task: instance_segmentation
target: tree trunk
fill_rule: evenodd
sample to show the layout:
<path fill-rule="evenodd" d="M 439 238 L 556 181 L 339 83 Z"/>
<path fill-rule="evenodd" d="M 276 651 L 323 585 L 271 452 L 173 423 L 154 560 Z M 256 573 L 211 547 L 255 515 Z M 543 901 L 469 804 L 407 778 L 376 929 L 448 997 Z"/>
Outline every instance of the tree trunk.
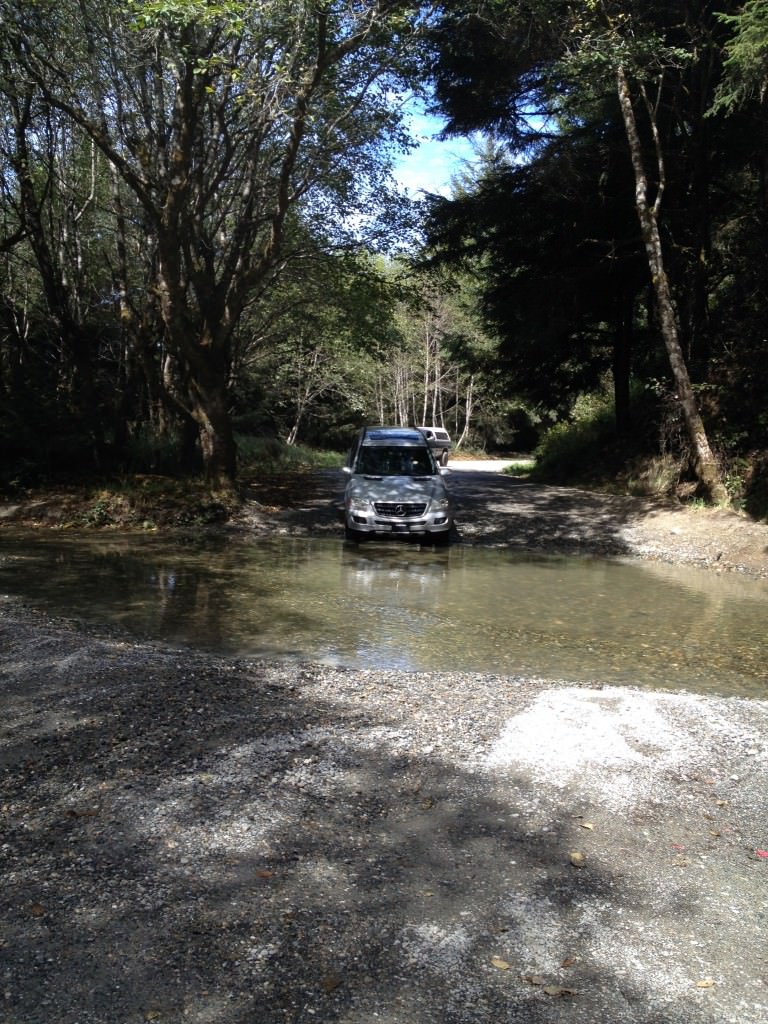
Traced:
<path fill-rule="evenodd" d="M 227 491 L 235 488 L 237 469 L 237 451 L 229 405 L 229 392 L 227 386 L 229 359 L 227 349 L 214 349 L 208 338 L 203 338 L 196 348 L 188 344 L 188 355 L 193 358 L 182 363 L 183 386 L 189 401 L 189 414 L 197 426 L 205 476 L 207 482 L 210 487 Z"/>
<path fill-rule="evenodd" d="M 465 404 L 465 420 L 462 432 L 455 444 L 456 449 L 460 448 L 465 441 L 469 433 L 470 428 L 470 424 L 473 408 L 474 384 L 474 375 L 472 375 L 467 388 Z"/>
<path fill-rule="evenodd" d="M 286 441 L 286 446 L 294 446 L 296 443 L 301 423 L 301 413 L 299 413 L 287 436 Z"/>
<path fill-rule="evenodd" d="M 236 445 L 230 417 L 226 402 L 226 389 L 213 387 L 209 389 L 203 387 L 196 381 L 193 386 L 191 415 L 197 424 L 206 480 L 210 487 L 222 490 L 231 490 L 234 486 L 237 472 Z"/>
<path fill-rule="evenodd" d="M 663 251 L 658 225 L 658 212 L 664 185 L 664 171 L 653 112 L 649 105 L 648 110 L 656 143 L 659 172 L 658 192 L 653 208 L 648 203 L 648 186 L 641 145 L 626 72 L 620 65 L 617 72 L 618 94 L 634 172 L 636 188 L 636 208 L 649 265 L 660 320 L 662 335 L 668 355 L 679 402 L 682 409 L 688 437 L 692 447 L 694 470 L 709 499 L 718 504 L 728 504 L 728 493 L 722 481 L 718 465 L 711 449 L 693 390 L 678 333 L 673 301 L 665 267 Z"/>

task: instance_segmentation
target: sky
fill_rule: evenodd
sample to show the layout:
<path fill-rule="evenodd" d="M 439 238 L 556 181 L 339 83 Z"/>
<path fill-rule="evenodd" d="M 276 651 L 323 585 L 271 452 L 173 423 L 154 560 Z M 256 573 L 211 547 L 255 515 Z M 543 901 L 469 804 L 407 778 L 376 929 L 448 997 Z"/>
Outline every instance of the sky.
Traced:
<path fill-rule="evenodd" d="M 463 162 L 472 159 L 473 153 L 471 141 L 463 138 L 454 138 L 441 142 L 435 139 L 443 124 L 442 120 L 417 110 L 411 118 L 411 131 L 419 141 L 419 146 L 401 159 L 395 169 L 395 177 L 403 188 L 413 197 L 417 197 L 420 190 L 449 196 L 451 177 L 460 169 Z"/>

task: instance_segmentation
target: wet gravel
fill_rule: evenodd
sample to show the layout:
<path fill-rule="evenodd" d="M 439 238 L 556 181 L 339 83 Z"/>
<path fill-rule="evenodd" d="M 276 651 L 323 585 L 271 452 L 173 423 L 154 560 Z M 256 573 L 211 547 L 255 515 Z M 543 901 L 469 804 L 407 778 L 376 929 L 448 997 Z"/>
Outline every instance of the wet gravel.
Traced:
<path fill-rule="evenodd" d="M 116 632 L 47 617 L 8 598 L 0 601 L 0 814 L 0 1019 L 13 1024 L 130 1024 L 137 1022 L 413 1024 L 768 1024 L 768 701 L 712 697 L 622 688 L 520 677 L 339 670 L 328 666 L 232 659 L 133 641 Z M 703 564 L 745 566 L 685 535 L 657 531 L 651 556 L 675 559 L 683 547 Z M 565 527 L 584 548 L 576 520 Z M 626 521 L 612 536 L 638 527 Z"/>

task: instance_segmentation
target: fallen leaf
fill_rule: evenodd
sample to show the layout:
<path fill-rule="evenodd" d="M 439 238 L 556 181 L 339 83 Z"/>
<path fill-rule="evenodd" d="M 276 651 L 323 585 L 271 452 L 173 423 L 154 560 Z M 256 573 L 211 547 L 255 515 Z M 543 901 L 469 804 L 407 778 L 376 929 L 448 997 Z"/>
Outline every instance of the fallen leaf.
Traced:
<path fill-rule="evenodd" d="M 718 831 L 711 830 L 709 833 L 710 836 L 715 837 L 720 837 L 721 833 Z"/>
<path fill-rule="evenodd" d="M 34 917 L 40 917 L 44 916 L 46 912 L 44 907 L 38 903 L 34 903 L 30 908 L 30 914 Z"/>
<path fill-rule="evenodd" d="M 497 956 L 493 956 L 490 961 L 493 966 L 500 970 L 507 970 L 510 968 L 510 964 L 503 959 Z"/>
<path fill-rule="evenodd" d="M 580 868 L 584 867 L 586 863 L 586 858 L 582 851 L 575 850 L 570 852 L 569 859 L 572 866 Z"/>
<path fill-rule="evenodd" d="M 548 985 L 541 990 L 547 995 L 556 998 L 567 996 L 573 996 L 577 994 L 576 990 L 555 985 Z"/>
<path fill-rule="evenodd" d="M 154 1021 L 160 1019 L 161 1015 L 160 1011 L 154 1010 L 147 1010 L 144 1015 L 144 1021 Z"/>
<path fill-rule="evenodd" d="M 67 811 L 68 816 L 75 818 L 96 817 L 99 813 L 98 809 L 90 807 L 86 808 L 69 808 Z"/>
<path fill-rule="evenodd" d="M 715 983 L 714 979 L 708 977 L 698 981 L 695 987 L 705 989 L 714 987 Z"/>
<path fill-rule="evenodd" d="M 721 799 L 716 801 L 717 806 L 721 807 L 725 807 L 729 805 L 729 801 L 724 799 Z"/>
<path fill-rule="evenodd" d="M 590 822 L 582 822 L 584 823 L 580 823 L 580 827 L 584 829 L 590 830 L 594 830 L 594 824 Z"/>
<path fill-rule="evenodd" d="M 274 877 L 274 872 L 266 869 L 257 869 L 255 873 L 255 877 L 263 879 L 270 879 Z"/>
<path fill-rule="evenodd" d="M 537 986 L 541 986 L 545 985 L 546 981 L 542 976 L 536 975 L 524 975 L 522 980 L 532 985 Z"/>
<path fill-rule="evenodd" d="M 574 957 L 566 957 L 561 963 L 561 967 L 566 968 L 573 966 L 578 962 L 578 958 Z"/>
<path fill-rule="evenodd" d="M 333 972 L 321 979 L 321 987 L 326 993 L 330 993 L 342 985 L 342 978 L 337 973 Z"/>
<path fill-rule="evenodd" d="M 759 849 L 755 851 L 758 858 L 764 859 L 768 859 L 768 851 Z"/>

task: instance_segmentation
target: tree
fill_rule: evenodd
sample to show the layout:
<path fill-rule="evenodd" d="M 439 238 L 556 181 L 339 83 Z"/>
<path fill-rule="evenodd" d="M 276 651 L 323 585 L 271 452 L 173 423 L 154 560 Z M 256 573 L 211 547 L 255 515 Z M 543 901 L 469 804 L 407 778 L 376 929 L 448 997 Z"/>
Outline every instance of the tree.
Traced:
<path fill-rule="evenodd" d="M 627 157 L 617 144 L 618 128 L 602 116 L 600 135 L 584 129 L 575 137 L 562 135 L 538 147 L 534 159 L 517 163 L 496 154 L 477 165 L 475 186 L 454 194 L 451 199 L 433 198 L 427 226 L 431 247 L 426 256 L 430 264 L 458 263 L 474 273 L 480 283 L 482 308 L 501 336 L 496 357 L 511 390 L 539 408 L 543 415 L 567 415 L 576 394 L 598 388 L 608 371 L 613 371 L 616 418 L 619 434 L 629 433 L 629 375 L 634 333 L 632 329 L 633 306 L 645 283 L 626 172 Z"/>
<path fill-rule="evenodd" d="M 649 98 L 647 84 L 654 83 L 661 98 L 665 72 L 674 71 L 692 58 L 686 49 L 668 45 L 638 18 L 632 18 L 609 2 L 602 0 L 593 6 L 599 14 L 596 24 L 588 26 L 579 42 L 576 66 L 582 66 L 581 56 L 586 49 L 588 62 L 594 66 L 594 54 L 598 55 L 600 63 L 614 70 L 618 99 L 627 139 L 635 181 L 635 207 L 646 252 L 662 335 L 692 451 L 694 470 L 708 497 L 716 503 L 727 504 L 728 496 L 717 461 L 711 448 L 693 389 L 679 337 L 676 313 L 668 278 L 663 244 L 659 225 L 666 182 L 665 160 L 657 115 L 657 105 Z M 652 141 L 656 173 L 655 196 L 652 202 L 649 197 L 649 178 L 635 107 L 636 98 L 642 102 Z M 637 96 L 633 97 L 631 86 L 632 77 L 637 83 Z"/>
<path fill-rule="evenodd" d="M 768 81 L 768 6 L 764 0 L 748 0 L 736 14 L 721 14 L 721 20 L 734 33 L 726 44 L 725 74 L 719 86 L 715 99 L 714 110 L 735 111 L 755 99 L 764 100 Z"/>
<path fill-rule="evenodd" d="M 695 472 L 711 500 L 721 504 L 727 503 L 728 495 L 715 457 L 711 449 L 693 389 L 679 338 L 675 310 L 666 270 L 664 254 L 659 227 L 659 215 L 664 186 L 664 163 L 658 139 L 658 130 L 651 105 L 646 103 L 656 144 L 658 177 L 656 196 L 653 203 L 649 202 L 647 173 L 630 90 L 629 79 L 622 63 L 617 66 L 617 88 L 631 154 L 636 186 L 635 202 L 658 309 L 661 329 L 690 442 L 692 446 Z"/>
<path fill-rule="evenodd" d="M 257 415 L 268 417 L 276 432 L 292 445 L 301 437 L 315 443 L 336 443 L 356 429 L 370 397 L 374 350 L 387 348 L 391 337 L 395 292 L 381 262 L 368 255 L 322 256 L 288 268 L 271 294 L 245 317 L 238 357 L 240 379 L 251 381 L 266 396 Z M 243 419 L 248 421 L 248 411 L 244 408 Z"/>
<path fill-rule="evenodd" d="M 604 97 L 612 86 L 623 124 L 635 182 L 635 204 L 659 314 L 660 326 L 693 453 L 693 464 L 703 488 L 714 501 L 725 501 L 726 493 L 700 416 L 679 339 L 668 279 L 660 222 L 665 184 L 664 144 L 667 137 L 659 130 L 658 107 L 645 101 L 647 88 L 660 87 L 659 96 L 669 99 L 664 76 L 682 80 L 681 68 L 703 51 L 710 60 L 716 43 L 711 36 L 702 48 L 689 27 L 696 17 L 681 20 L 662 5 L 637 5 L 597 0 L 578 5 L 539 2 L 520 4 L 489 0 L 446 15 L 436 34 L 437 54 L 434 66 L 438 99 L 452 116 L 449 131 L 494 127 L 502 132 L 523 155 L 540 146 L 542 133 L 524 132 L 532 108 L 555 133 L 578 132 L 583 128 L 585 107 Z M 652 152 L 657 173 L 655 198 L 648 202 L 647 154 Z M 469 27 L 460 48 L 452 35 L 462 19 Z M 501 91 L 490 88 L 490 74 L 501 84 Z M 643 104 L 643 122 L 637 117 L 637 102 Z M 463 104 L 458 101 L 460 83 L 465 87 Z"/>
<path fill-rule="evenodd" d="M 33 89 L 40 101 L 80 132 L 103 154 L 117 179 L 114 212 L 119 219 L 119 202 L 126 196 L 136 232 L 143 236 L 150 302 L 156 304 L 162 326 L 162 342 L 176 365 L 179 400 L 197 424 L 206 473 L 212 484 L 230 485 L 236 476 L 236 452 L 229 407 L 233 338 L 246 308 L 270 289 L 288 264 L 308 254 L 287 247 L 289 212 L 297 208 L 308 224 L 323 224 L 335 247 L 357 244 L 362 223 L 371 224 L 371 195 L 385 195 L 386 145 L 402 141 L 390 94 L 409 73 L 416 9 L 395 0 L 369 0 L 358 5 L 267 0 L 259 5 L 201 0 L 162 0 L 122 4 L 75 0 L 32 4 L 2 0 L 0 46 L 6 66 L 2 89 L 16 101 Z M 127 323 L 144 319 L 143 299 L 126 291 L 122 313 Z"/>

